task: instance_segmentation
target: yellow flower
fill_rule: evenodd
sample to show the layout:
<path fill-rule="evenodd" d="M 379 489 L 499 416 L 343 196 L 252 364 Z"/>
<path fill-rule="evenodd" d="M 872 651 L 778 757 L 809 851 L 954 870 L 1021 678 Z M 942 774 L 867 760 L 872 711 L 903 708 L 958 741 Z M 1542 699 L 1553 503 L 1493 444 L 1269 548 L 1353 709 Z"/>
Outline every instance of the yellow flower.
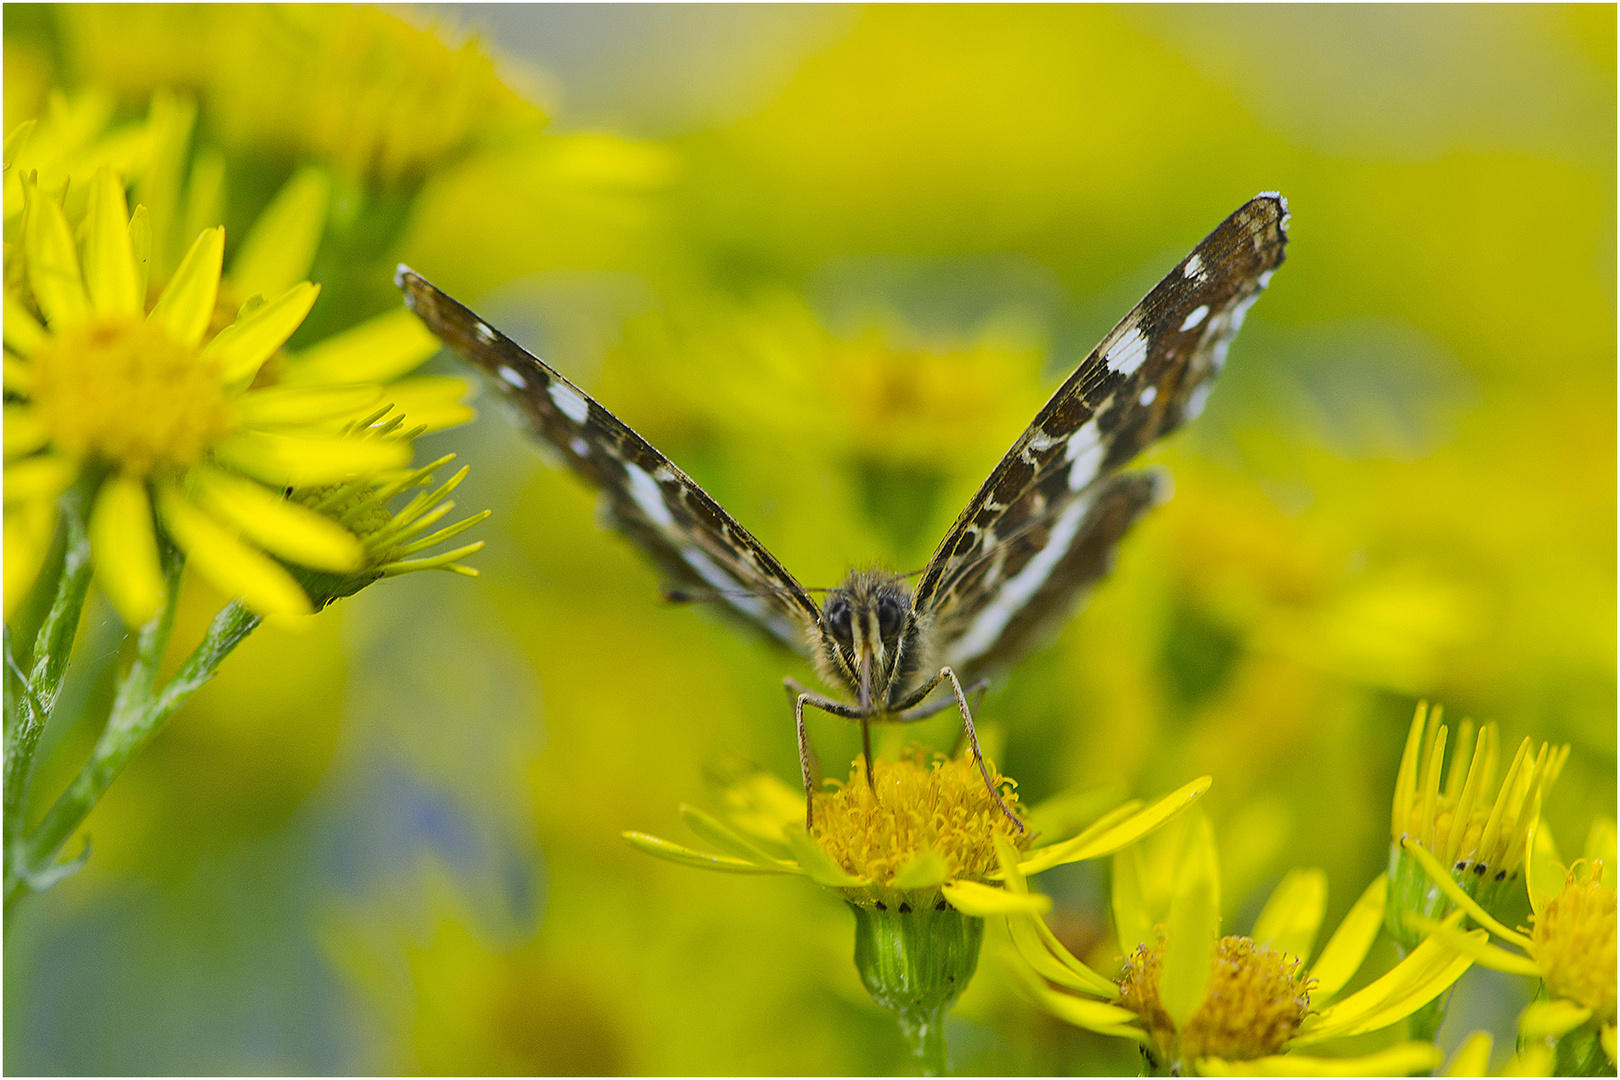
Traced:
<path fill-rule="evenodd" d="M 1614 883 L 1615 831 L 1612 820 L 1594 824 L 1583 857 L 1567 867 L 1558 859 L 1556 847 L 1544 822 L 1532 824 L 1532 857 L 1528 860 L 1527 887 L 1532 908 L 1530 929 L 1509 930 L 1462 890 L 1434 857 L 1408 840 L 1409 853 L 1454 903 L 1494 935 L 1521 950 L 1517 953 L 1446 929 L 1436 930 L 1483 967 L 1538 978 L 1542 983 L 1540 998 L 1526 1009 L 1519 1024 L 1521 1047 L 1539 1044 L 1557 1053 L 1556 1073 L 1590 1075 L 1600 1053 L 1612 1067 L 1616 1059 L 1616 891 Z M 1419 927 L 1432 927 L 1432 921 L 1413 916 Z"/>
<path fill-rule="evenodd" d="M 1139 1040 L 1152 1068 L 1181 1075 L 1404 1074 L 1438 1065 L 1439 1053 L 1429 1043 L 1405 1043 L 1359 1058 L 1312 1057 L 1291 1051 L 1377 1030 L 1398 1022 L 1449 987 L 1471 963 L 1440 942 L 1425 941 L 1392 970 L 1343 1000 L 1333 1001 L 1362 964 L 1384 918 L 1385 878 L 1381 875 L 1365 891 L 1309 967 L 1326 904 L 1326 876 L 1321 870 L 1294 870 L 1276 887 L 1248 937 L 1219 935 L 1219 879 L 1212 833 L 1204 815 L 1195 813 L 1183 828 L 1159 833 L 1154 844 L 1162 858 L 1149 862 L 1139 845 L 1115 857 L 1114 913 L 1121 946 L 1131 951 L 1117 985 L 1073 956 L 1038 916 L 1028 911 L 1009 915 L 1008 924 L 1028 988 L 1044 1007 L 1068 1022 L 1097 1032 Z M 1028 893 L 1022 874 L 1009 865 L 1008 887 Z"/>
<path fill-rule="evenodd" d="M 990 797 L 970 752 L 953 759 L 938 754 L 930 761 L 914 749 L 892 764 L 879 757 L 870 786 L 857 758 L 849 782 L 815 794 L 812 832 L 804 830 L 804 796 L 764 773 L 741 778 L 725 789 L 726 822 L 686 804 L 679 809 L 689 828 L 724 854 L 703 853 L 637 831 L 623 834 L 631 844 L 648 853 L 683 865 L 726 872 L 802 875 L 834 890 L 856 907 L 925 909 L 943 902 L 968 915 L 981 917 L 1049 907 L 1045 898 L 1010 892 L 999 885 L 1004 873 L 995 852 L 998 839 L 1019 849 L 1018 870 L 1025 874 L 1108 855 L 1153 830 L 1190 805 L 1208 789 L 1210 778 L 1199 778 L 1148 807 L 1136 799 L 1116 807 L 1073 836 L 1041 836 L 1042 806 L 1027 812 L 1027 829 L 1019 835 Z M 989 766 L 1008 807 L 1018 813 L 1014 783 Z"/>
<path fill-rule="evenodd" d="M 813 830 L 805 830 L 803 797 L 775 779 L 758 773 L 728 787 L 726 823 L 691 806 L 680 807 L 688 826 L 724 854 L 703 853 L 638 832 L 623 834 L 636 848 L 683 865 L 735 873 L 799 874 L 835 891 L 847 901 L 856 919 L 855 965 L 875 1002 L 894 1012 L 912 1048 L 914 1066 L 927 1075 L 945 1070 L 944 1016 L 975 974 L 986 916 L 1046 910 L 1050 901 L 1001 886 L 1003 876 L 1104 856 L 1150 832 L 1193 803 L 1210 785 L 1206 776 L 1149 806 L 1134 800 L 1113 809 L 1076 834 L 1059 839 L 1039 836 L 1042 820 L 1062 821 L 1061 804 L 1025 813 L 1026 829 L 1019 834 L 986 788 L 970 751 L 955 759 L 913 750 L 893 764 L 878 758 L 870 785 L 858 758 L 848 783 L 814 795 Z M 1011 811 L 1018 813 L 1014 783 L 990 768 L 998 792 Z"/>
<path fill-rule="evenodd" d="M 1397 778 L 1391 821 L 1390 877 L 1392 890 L 1387 922 L 1392 935 L 1402 948 L 1412 948 L 1419 932 L 1404 918 L 1408 912 L 1434 918 L 1452 909 L 1446 894 L 1431 885 L 1426 873 L 1410 854 L 1415 845 L 1449 868 L 1452 878 L 1479 904 L 1488 909 L 1504 884 L 1517 879 L 1526 854 L 1529 832 L 1539 814 L 1541 801 L 1557 778 L 1568 756 L 1569 746 L 1553 748 L 1545 742 L 1534 754 L 1528 737 L 1521 744 L 1499 788 L 1494 787 L 1499 760 L 1496 724 L 1486 724 L 1473 739 L 1472 723 L 1464 720 L 1457 744 L 1463 753 L 1454 755 L 1441 783 L 1448 732 L 1438 707 L 1431 711 L 1420 703 L 1412 724 Z"/>
<path fill-rule="evenodd" d="M 5 292 L 6 391 L 6 612 L 10 612 L 36 574 L 53 535 L 56 497 L 75 484 L 84 489 L 95 576 L 126 622 L 137 626 L 157 612 L 165 592 L 156 522 L 202 576 L 260 613 L 309 611 L 311 599 L 275 557 L 324 572 L 353 573 L 366 566 L 366 551 L 350 530 L 283 497 L 289 487 L 343 483 L 403 466 L 411 456 L 408 438 L 352 428 L 355 419 L 385 402 L 382 388 L 358 383 L 254 387 L 255 377 L 307 315 L 319 289 L 305 281 L 243 310 L 231 324 L 209 339 L 223 256 L 223 229 L 204 229 L 149 312 L 144 307 L 145 234 L 141 207 L 130 217 L 122 184 L 104 167 L 88 185 L 82 262 L 62 203 L 25 180 L 22 237 L 28 292 Z"/>
<path fill-rule="evenodd" d="M 432 29 L 417 29 L 394 14 L 369 6 L 242 5 L 107 6 L 58 12 L 63 50 L 81 76 L 137 97 L 164 86 L 195 86 L 206 98 L 212 120 L 224 142 L 294 159 L 315 159 L 350 177 L 388 184 L 414 180 L 483 133 L 510 120 L 537 125 L 544 117 L 499 81 L 492 60 L 473 41 L 452 50 Z"/>

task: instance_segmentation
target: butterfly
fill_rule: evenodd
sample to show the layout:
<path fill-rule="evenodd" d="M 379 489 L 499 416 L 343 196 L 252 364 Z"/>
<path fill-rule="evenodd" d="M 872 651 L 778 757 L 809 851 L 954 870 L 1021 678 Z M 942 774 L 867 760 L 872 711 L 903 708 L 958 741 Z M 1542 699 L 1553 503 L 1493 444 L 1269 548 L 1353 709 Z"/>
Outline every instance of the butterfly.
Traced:
<path fill-rule="evenodd" d="M 823 681 L 849 690 L 851 702 L 816 693 L 788 678 L 810 819 L 815 761 L 803 720 L 806 706 L 861 723 L 866 762 L 871 762 L 870 723 L 914 721 L 955 705 L 987 788 L 1005 815 L 1022 830 L 995 790 L 974 731 L 968 694 L 1056 629 L 1109 566 L 1114 549 L 1134 521 L 1164 497 L 1164 483 L 1156 472 L 1122 470 L 1142 449 L 1201 411 L 1233 337 L 1286 254 L 1288 210 L 1284 197 L 1271 191 L 1254 197 L 1214 229 L 1127 314 L 1061 385 L 962 510 L 912 586 L 908 574 L 855 569 L 819 603 L 762 544 L 683 471 L 589 395 L 403 264 L 395 276 L 407 304 L 438 337 L 488 373 L 525 414 L 535 433 L 605 497 L 606 516 L 667 574 L 666 596 L 711 600 L 812 661 Z M 930 705 L 923 702 L 943 683 L 951 694 Z"/>

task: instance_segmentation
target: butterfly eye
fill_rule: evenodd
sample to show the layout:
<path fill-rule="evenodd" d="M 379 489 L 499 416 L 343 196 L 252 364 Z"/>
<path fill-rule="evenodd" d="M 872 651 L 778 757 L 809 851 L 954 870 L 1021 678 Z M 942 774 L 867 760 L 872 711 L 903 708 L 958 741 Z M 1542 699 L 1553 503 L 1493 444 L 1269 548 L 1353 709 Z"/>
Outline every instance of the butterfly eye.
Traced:
<path fill-rule="evenodd" d="M 876 608 L 880 635 L 886 641 L 892 641 L 900 629 L 903 614 L 900 602 L 893 596 L 884 595 L 879 598 Z"/>
<path fill-rule="evenodd" d="M 845 645 L 852 644 L 851 617 L 851 607 L 847 600 L 836 598 L 829 602 L 825 610 L 825 622 L 835 638 Z"/>

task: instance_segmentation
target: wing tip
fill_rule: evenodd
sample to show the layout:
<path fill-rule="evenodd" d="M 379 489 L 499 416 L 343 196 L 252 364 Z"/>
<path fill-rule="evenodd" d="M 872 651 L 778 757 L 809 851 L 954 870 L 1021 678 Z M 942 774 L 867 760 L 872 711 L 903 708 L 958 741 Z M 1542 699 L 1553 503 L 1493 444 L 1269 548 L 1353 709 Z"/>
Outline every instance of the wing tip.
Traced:
<path fill-rule="evenodd" d="M 412 279 L 420 280 L 420 276 L 406 264 L 400 262 L 396 267 L 393 280 L 396 287 L 404 290 Z"/>
<path fill-rule="evenodd" d="M 1259 193 L 1250 201 L 1251 203 L 1264 200 L 1276 202 L 1280 211 L 1279 227 L 1285 238 L 1290 219 L 1290 210 L 1287 198 L 1277 190 L 1267 190 Z"/>

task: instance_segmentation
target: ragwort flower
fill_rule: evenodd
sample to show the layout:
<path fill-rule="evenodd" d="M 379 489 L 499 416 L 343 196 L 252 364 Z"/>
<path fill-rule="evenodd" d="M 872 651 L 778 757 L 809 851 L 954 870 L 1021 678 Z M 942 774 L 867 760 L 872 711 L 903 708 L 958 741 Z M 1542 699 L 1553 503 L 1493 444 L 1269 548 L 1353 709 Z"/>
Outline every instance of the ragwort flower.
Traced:
<path fill-rule="evenodd" d="M 1433 918 L 1452 910 L 1452 901 L 1436 887 L 1410 853 L 1418 846 L 1448 868 L 1454 881 L 1481 906 L 1489 910 L 1504 884 L 1516 880 L 1524 861 L 1530 831 L 1538 816 L 1541 801 L 1558 777 L 1570 749 L 1544 743 L 1533 753 L 1530 739 L 1523 739 L 1499 788 L 1494 785 L 1499 761 L 1497 725 L 1486 723 L 1475 738 L 1471 722 L 1464 720 L 1443 788 L 1441 783 L 1448 729 L 1441 721 L 1441 709 L 1418 705 L 1400 765 L 1393 801 L 1390 860 L 1391 901 L 1386 918 L 1390 932 L 1401 949 L 1412 949 L 1421 935 L 1405 917 L 1409 912 Z"/>
<path fill-rule="evenodd" d="M 870 783 L 858 758 L 848 782 L 814 794 L 813 827 L 805 831 L 803 795 L 765 774 L 746 775 L 725 790 L 726 822 L 684 804 L 680 812 L 690 828 L 722 853 L 704 853 L 638 832 L 623 834 L 638 849 L 684 865 L 733 873 L 798 874 L 837 892 L 856 914 L 856 966 L 875 1001 L 896 1013 L 923 1071 L 940 1071 L 944 1064 L 943 1019 L 976 970 L 985 916 L 1044 910 L 1050 901 L 1001 886 L 1009 865 L 1017 875 L 1109 854 L 1148 833 L 1190 805 L 1209 787 L 1209 777 L 1198 779 L 1148 807 L 1134 799 L 1105 814 L 1077 834 L 1065 837 L 1040 837 L 1041 807 L 1027 813 L 1028 828 L 1018 832 L 987 791 L 970 751 L 955 759 L 912 750 L 893 763 L 878 758 Z M 996 788 L 1010 811 L 1019 814 L 1015 785 L 990 766 Z"/>
<path fill-rule="evenodd" d="M 384 401 L 382 387 L 354 383 L 255 387 L 255 377 L 307 315 L 319 289 L 304 281 L 267 300 L 245 305 L 233 323 L 209 338 L 224 248 L 223 229 L 203 230 L 150 310 L 146 310 L 144 214 L 129 215 L 121 182 L 103 168 L 88 186 L 82 260 L 62 204 L 26 180 L 22 238 L 28 290 L 5 292 L 6 397 L 6 610 L 8 614 L 38 571 L 54 530 L 56 497 L 78 484 L 90 499 L 89 528 L 96 577 L 127 624 L 139 625 L 158 611 L 164 592 L 156 522 L 202 576 L 258 613 L 308 612 L 311 600 L 278 559 L 317 570 L 349 575 L 367 566 L 367 551 L 350 530 L 284 497 L 288 488 L 346 483 L 405 465 L 410 455 L 409 439 L 353 426 Z"/>
<path fill-rule="evenodd" d="M 1397 1022 L 1449 987 L 1470 963 L 1439 942 L 1426 941 L 1389 972 L 1343 1000 L 1332 1001 L 1361 966 L 1384 918 L 1385 877 L 1371 883 L 1309 967 L 1326 904 L 1326 877 L 1321 870 L 1293 871 L 1278 885 L 1248 936 L 1219 935 L 1219 879 L 1212 833 L 1201 813 L 1188 824 L 1184 841 L 1172 830 L 1156 838 L 1162 859 L 1152 866 L 1138 846 L 1115 857 L 1114 914 L 1121 947 L 1129 949 L 1121 979 L 1114 983 L 1073 956 L 1038 916 L 1029 910 L 1008 915 L 1008 925 L 1032 993 L 1047 1010 L 1078 1027 L 1139 1041 L 1148 1067 L 1159 1075 L 1403 1074 L 1434 1067 L 1440 1055 L 1431 1044 L 1410 1042 L 1357 1058 L 1314 1057 L 1293 1052 L 1331 1040 L 1378 1030 Z M 1008 867 L 1008 887 L 1020 893 L 1029 888 L 1015 867 Z"/>
<path fill-rule="evenodd" d="M 1545 822 L 1533 825 L 1532 856 L 1527 862 L 1527 887 L 1532 908 L 1531 928 L 1508 929 L 1458 886 L 1438 860 L 1408 840 L 1410 854 L 1455 904 L 1491 933 L 1521 951 L 1516 953 L 1446 928 L 1435 929 L 1433 922 L 1416 915 L 1413 921 L 1445 937 L 1482 967 L 1538 978 L 1542 984 L 1537 998 L 1520 1017 L 1520 1053 L 1542 1048 L 1555 1058 L 1554 1071 L 1560 1075 L 1590 1075 L 1613 1070 L 1616 1059 L 1616 891 L 1614 883 L 1614 822 L 1602 820 L 1593 827 L 1583 857 L 1567 866 L 1560 861 Z"/>

